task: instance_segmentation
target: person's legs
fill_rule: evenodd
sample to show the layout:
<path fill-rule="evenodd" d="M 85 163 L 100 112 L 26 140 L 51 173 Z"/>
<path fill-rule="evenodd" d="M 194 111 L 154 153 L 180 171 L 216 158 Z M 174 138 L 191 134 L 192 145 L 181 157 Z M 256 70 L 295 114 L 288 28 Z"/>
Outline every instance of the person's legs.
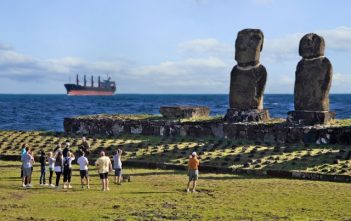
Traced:
<path fill-rule="evenodd" d="M 190 178 L 187 185 L 187 189 L 186 189 L 188 193 L 190 191 L 190 187 L 191 181 Z"/>
<path fill-rule="evenodd" d="M 68 183 L 68 188 L 72 188 L 71 183 L 72 169 L 69 169 L 68 171 L 68 175 L 67 179 Z"/>
<path fill-rule="evenodd" d="M 56 187 L 58 188 L 59 187 L 59 183 L 61 175 L 61 172 L 55 172 L 56 174 Z"/>
<path fill-rule="evenodd" d="M 68 171 L 65 169 L 63 172 L 63 187 L 64 189 L 67 188 L 66 181 L 67 183 L 68 177 Z"/>
<path fill-rule="evenodd" d="M 104 186 L 105 188 L 105 183 L 104 174 L 102 173 L 99 174 L 101 181 L 102 187 L 102 191 L 106 190 L 105 189 Z"/>
<path fill-rule="evenodd" d="M 29 175 L 28 177 L 27 175 L 28 182 L 27 186 L 31 187 L 31 175 Z"/>
<path fill-rule="evenodd" d="M 26 176 L 23 176 L 22 179 L 22 186 L 25 187 L 26 186 L 25 182 L 26 184 Z"/>
<path fill-rule="evenodd" d="M 105 189 L 107 190 L 111 190 L 109 188 L 109 182 L 107 174 L 106 176 L 106 182 L 105 187 L 106 185 Z"/>
<path fill-rule="evenodd" d="M 41 171 L 39 182 L 41 186 L 42 184 L 43 172 Z"/>
<path fill-rule="evenodd" d="M 194 179 L 193 184 L 192 191 L 195 192 L 197 191 L 195 190 L 197 181 L 195 180 Z"/>
<path fill-rule="evenodd" d="M 89 174 L 87 169 L 86 172 L 85 177 L 87 186 L 88 190 L 90 188 L 89 179 Z"/>
<path fill-rule="evenodd" d="M 116 173 L 117 177 L 117 184 L 120 185 L 122 180 L 122 169 L 120 168 L 117 169 L 117 175 Z"/>
<path fill-rule="evenodd" d="M 43 175 L 43 183 L 45 186 L 46 182 L 46 172 L 44 168 Z"/>
<path fill-rule="evenodd" d="M 27 179 L 29 185 L 31 185 L 31 181 L 33 169 L 33 167 L 31 167 L 30 170 L 30 174 Z"/>
<path fill-rule="evenodd" d="M 88 190 L 90 187 L 89 177 L 88 174 L 85 178 L 86 180 Z"/>
<path fill-rule="evenodd" d="M 52 181 L 53 171 L 54 170 L 50 169 L 49 180 L 49 185 L 52 185 Z"/>

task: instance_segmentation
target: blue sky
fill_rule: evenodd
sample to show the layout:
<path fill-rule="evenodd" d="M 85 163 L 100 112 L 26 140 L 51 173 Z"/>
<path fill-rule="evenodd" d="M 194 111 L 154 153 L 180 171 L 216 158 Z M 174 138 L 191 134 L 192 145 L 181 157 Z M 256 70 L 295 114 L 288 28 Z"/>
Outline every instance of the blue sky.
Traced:
<path fill-rule="evenodd" d="M 295 66 L 300 59 L 297 49 L 300 38 L 307 33 L 314 32 L 323 36 L 326 42 L 326 56 L 333 62 L 334 74 L 331 93 L 351 93 L 351 63 L 351 22 L 351 1 L 283 0 L 248 0 L 244 1 L 216 0 L 131 0 L 126 1 L 110 0 L 95 1 L 91 0 L 56 0 L 50 1 L 38 0 L 26 1 L 12 0 L 2 2 L 0 9 L 0 93 L 65 93 L 63 84 L 69 81 L 69 76 L 73 80 L 76 73 L 91 75 L 109 75 L 117 81 L 118 93 L 228 93 L 229 87 L 230 70 L 236 63 L 234 59 L 234 44 L 237 32 L 245 28 L 260 28 L 264 33 L 265 39 L 260 62 L 267 67 L 268 75 L 265 93 L 293 93 Z"/>

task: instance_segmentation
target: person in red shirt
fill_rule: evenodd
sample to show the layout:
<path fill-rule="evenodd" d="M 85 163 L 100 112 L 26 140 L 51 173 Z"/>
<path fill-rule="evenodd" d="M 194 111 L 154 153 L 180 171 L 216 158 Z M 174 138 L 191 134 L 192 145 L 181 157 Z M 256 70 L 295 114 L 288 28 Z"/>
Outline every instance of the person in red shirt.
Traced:
<path fill-rule="evenodd" d="M 189 192 L 190 192 L 190 186 L 192 181 L 193 183 L 192 188 L 192 192 L 196 192 L 195 187 L 196 189 L 196 183 L 198 179 L 199 172 L 198 168 L 199 164 L 199 160 L 198 160 L 196 152 L 193 152 L 190 157 L 189 159 L 188 166 L 188 174 L 189 180 L 188 182 L 186 191 Z"/>

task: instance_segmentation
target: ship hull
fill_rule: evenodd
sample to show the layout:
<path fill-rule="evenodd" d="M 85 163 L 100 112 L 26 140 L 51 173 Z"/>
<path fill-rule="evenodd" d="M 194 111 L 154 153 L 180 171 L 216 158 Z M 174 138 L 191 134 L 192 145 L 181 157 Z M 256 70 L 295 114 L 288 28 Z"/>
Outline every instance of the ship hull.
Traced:
<path fill-rule="evenodd" d="M 72 84 L 65 84 L 65 87 L 67 91 L 67 94 L 71 96 L 109 96 L 114 95 L 115 91 L 115 88 L 106 88 L 90 87 L 86 87 L 78 85 Z"/>

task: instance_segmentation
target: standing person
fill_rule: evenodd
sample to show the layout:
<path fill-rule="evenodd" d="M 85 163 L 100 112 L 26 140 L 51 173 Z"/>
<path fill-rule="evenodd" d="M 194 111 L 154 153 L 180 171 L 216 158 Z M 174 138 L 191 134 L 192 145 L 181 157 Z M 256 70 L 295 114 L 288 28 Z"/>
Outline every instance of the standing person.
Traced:
<path fill-rule="evenodd" d="M 32 187 L 31 182 L 32 171 L 32 167 L 35 161 L 34 162 L 34 157 L 32 156 L 30 148 L 27 145 L 26 150 L 26 152 L 21 158 L 23 165 L 23 171 L 22 186 L 25 187 L 30 188 Z M 27 178 L 27 183 L 25 186 L 25 181 Z"/>
<path fill-rule="evenodd" d="M 72 161 L 75 160 L 75 156 L 69 150 L 66 154 L 66 157 L 64 157 L 63 172 L 63 180 L 64 184 L 63 188 L 72 188 L 71 184 L 72 168 Z"/>
<path fill-rule="evenodd" d="M 46 185 L 46 181 L 45 177 L 46 173 L 46 167 L 45 169 L 46 163 L 46 159 L 47 161 L 45 153 L 42 149 L 40 152 L 39 162 L 40 164 L 40 169 L 41 173 L 40 178 L 40 185 Z"/>
<path fill-rule="evenodd" d="M 54 150 L 54 155 L 56 156 L 58 152 L 62 152 L 62 144 L 63 143 L 59 142 Z"/>
<path fill-rule="evenodd" d="M 58 151 L 56 157 L 54 166 L 55 166 L 54 168 L 56 176 L 56 188 L 60 188 L 59 187 L 60 178 L 62 173 L 63 167 L 62 169 L 63 165 L 63 159 L 62 152 L 60 151 Z"/>
<path fill-rule="evenodd" d="M 67 157 L 67 154 L 70 150 L 70 143 L 68 142 L 67 141 L 65 147 L 62 152 L 63 156 L 63 157 Z"/>
<path fill-rule="evenodd" d="M 82 190 L 84 187 L 84 178 L 86 181 L 87 186 L 88 190 L 90 188 L 89 183 L 89 179 L 88 168 L 89 162 L 87 158 L 85 157 L 85 153 L 82 151 L 80 151 L 80 155 L 81 155 L 77 160 L 78 165 L 79 163 L 80 169 L 81 184 Z"/>
<path fill-rule="evenodd" d="M 115 155 L 113 157 L 113 161 L 114 161 L 113 165 L 115 172 L 115 181 L 114 183 L 118 185 L 121 185 L 122 177 L 122 167 L 121 156 L 123 152 L 121 149 L 117 149 L 119 150 L 116 150 Z"/>
<path fill-rule="evenodd" d="M 49 186 L 51 187 L 55 187 L 54 183 L 53 185 L 52 182 L 52 178 L 55 166 L 55 158 L 53 157 L 53 153 L 51 152 L 49 152 L 48 160 L 49 166 Z"/>
<path fill-rule="evenodd" d="M 192 191 L 192 192 L 196 192 L 195 187 L 196 189 L 196 183 L 198 179 L 199 170 L 198 169 L 199 164 L 199 160 L 198 160 L 196 152 L 192 152 L 192 153 L 189 159 L 188 164 L 188 172 L 189 180 L 188 182 L 186 191 L 189 192 L 190 192 L 190 188 L 191 182 L 193 182 Z"/>
<path fill-rule="evenodd" d="M 111 171 L 112 171 L 112 166 L 110 158 L 106 156 L 104 151 L 102 151 L 100 152 L 100 156 L 97 160 L 95 164 L 98 170 L 99 175 L 101 180 L 102 188 L 101 190 L 104 191 L 109 190 L 108 172 Z"/>
<path fill-rule="evenodd" d="M 25 179 L 23 183 L 23 163 L 22 161 L 21 168 L 21 175 L 22 185 L 24 188 L 27 183 L 27 180 Z M 23 144 L 22 146 L 21 153 L 21 158 L 22 160 L 22 156 L 25 155 L 26 151 L 27 144 Z"/>
<path fill-rule="evenodd" d="M 84 155 L 88 155 L 90 152 L 90 145 L 86 139 L 86 137 L 82 137 L 82 141 L 80 149 L 86 154 Z"/>

